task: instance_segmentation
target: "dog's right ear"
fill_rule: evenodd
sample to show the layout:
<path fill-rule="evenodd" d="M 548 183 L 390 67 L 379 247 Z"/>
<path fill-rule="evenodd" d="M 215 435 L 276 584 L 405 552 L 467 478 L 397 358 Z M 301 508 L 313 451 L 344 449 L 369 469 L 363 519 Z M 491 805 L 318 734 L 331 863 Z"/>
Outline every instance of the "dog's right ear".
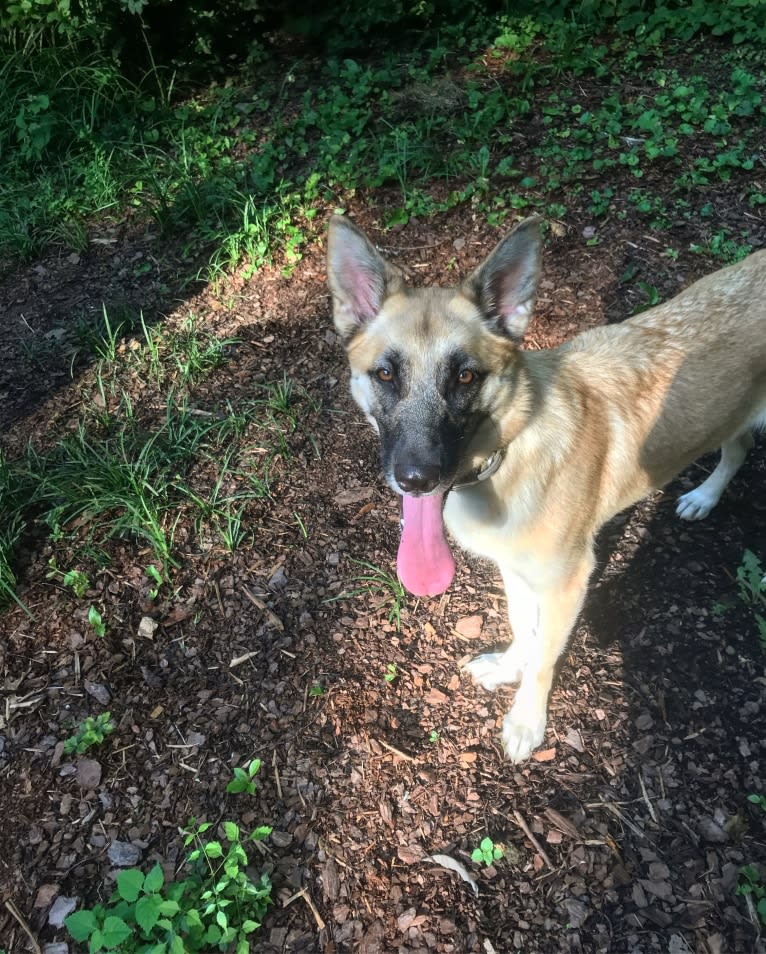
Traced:
<path fill-rule="evenodd" d="M 402 285 L 401 275 L 378 252 L 363 232 L 343 216 L 333 215 L 329 224 L 327 262 L 327 277 L 333 300 L 333 315 L 335 327 L 342 339 L 347 340 L 365 323 L 377 315 L 386 297 Z"/>

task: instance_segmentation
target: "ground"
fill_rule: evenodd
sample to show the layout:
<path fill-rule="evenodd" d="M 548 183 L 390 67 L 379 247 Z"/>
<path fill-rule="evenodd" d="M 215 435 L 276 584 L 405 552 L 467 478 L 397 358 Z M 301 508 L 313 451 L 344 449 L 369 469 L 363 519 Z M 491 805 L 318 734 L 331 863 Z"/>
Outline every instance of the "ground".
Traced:
<path fill-rule="evenodd" d="M 24 952 L 68 938 L 50 919 L 55 898 L 91 903 L 111 893 L 121 846 L 146 870 L 157 860 L 172 874 L 183 857 L 178 831 L 191 818 L 274 826 L 261 858 L 274 883 L 274 902 L 251 949 L 264 952 L 450 952 L 748 954 L 762 949 L 755 914 L 735 891 L 742 865 L 766 861 L 766 814 L 746 796 L 765 792 L 766 661 L 752 614 L 739 598 L 735 576 L 747 548 L 764 554 L 766 453 L 757 447 L 714 513 L 702 523 L 682 524 L 674 514 L 675 498 L 703 477 L 714 461 L 706 460 L 604 529 L 591 594 L 555 681 L 544 748 L 521 766 L 504 760 L 498 731 L 514 690 L 485 693 L 461 671 L 461 662 L 509 639 L 501 580 L 490 565 L 459 555 L 456 582 L 442 598 L 407 602 L 398 628 L 387 601 L 373 594 L 332 600 L 355 586 L 361 559 L 392 573 L 398 537 L 398 502 L 379 477 L 375 438 L 349 399 L 344 355 L 332 330 L 321 234 L 288 276 L 278 263 L 216 285 L 180 282 L 190 265 L 145 227 L 125 223 L 105 232 L 95 227 L 90 251 L 79 256 L 58 251 L 8 274 L 0 287 L 0 425 L 5 452 L 19 455 L 30 438 L 43 448 L 72 425 L 85 405 L 99 401 L 95 366 L 80 355 L 71 329 L 75 315 L 97 315 L 104 301 L 136 306 L 170 330 L 192 312 L 216 335 L 237 339 L 226 362 L 191 392 L 195 407 L 244 397 L 285 372 L 314 399 L 273 476 L 271 497 L 251 509 L 248 543 L 232 553 L 213 543 L 189 545 L 166 595 L 150 599 L 149 553 L 131 541 L 109 541 L 110 563 L 93 574 L 83 602 L 48 567 L 78 552 L 32 531 L 21 555 L 19 593 L 34 617 L 11 605 L 0 619 L 4 711 L 0 715 L 0 940 L 7 951 Z M 597 221 L 575 197 L 548 234 L 540 296 L 525 347 L 549 347 L 588 327 L 626 317 L 638 302 L 636 288 L 620 281 L 628 266 L 667 298 L 717 264 L 688 250 L 708 235 L 703 220 L 672 221 L 659 236 L 634 212 Z M 479 262 L 499 236 L 470 205 L 384 233 L 378 227 L 390 196 L 382 190 L 355 198 L 346 209 L 419 282 L 450 282 Z M 105 743 L 82 756 L 65 756 L 61 743 L 87 715 L 109 710 L 117 727 Z M 766 243 L 766 221 L 743 206 L 736 186 L 710 189 L 716 223 L 748 218 L 752 245 Z M 233 769 L 257 757 L 263 761 L 255 794 L 224 794 Z M 83 618 L 89 600 L 103 606 L 109 632 L 99 639 Z M 470 854 L 488 836 L 505 854 L 489 866 L 473 862 Z M 479 890 L 432 859 L 445 854 L 467 867 Z M 150 639 L 138 626 L 147 615 L 159 624 Z"/>

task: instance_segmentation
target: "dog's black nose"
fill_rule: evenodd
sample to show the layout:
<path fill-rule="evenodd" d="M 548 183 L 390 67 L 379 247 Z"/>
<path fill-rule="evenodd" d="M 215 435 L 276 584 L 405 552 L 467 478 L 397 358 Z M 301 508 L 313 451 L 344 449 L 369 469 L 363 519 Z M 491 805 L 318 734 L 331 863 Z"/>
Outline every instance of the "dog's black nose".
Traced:
<path fill-rule="evenodd" d="M 427 493 L 435 489 L 441 480 L 441 469 L 439 463 L 419 463 L 407 462 L 394 468 L 394 477 L 400 488 L 406 493 Z"/>

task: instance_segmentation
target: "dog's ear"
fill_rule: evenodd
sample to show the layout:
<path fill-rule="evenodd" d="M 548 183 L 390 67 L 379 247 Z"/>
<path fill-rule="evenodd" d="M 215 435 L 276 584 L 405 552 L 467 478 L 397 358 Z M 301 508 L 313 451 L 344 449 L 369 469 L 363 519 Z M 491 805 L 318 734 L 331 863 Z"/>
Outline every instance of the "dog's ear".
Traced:
<path fill-rule="evenodd" d="M 347 339 L 363 325 L 378 313 L 386 296 L 401 287 L 402 281 L 398 271 L 381 256 L 363 232 L 343 216 L 335 215 L 330 220 L 328 238 L 327 269 L 328 281 L 333 300 L 333 316 L 336 329 L 343 339 Z"/>
<path fill-rule="evenodd" d="M 463 283 L 463 292 L 477 303 L 484 317 L 500 332 L 518 341 L 523 337 L 531 315 L 539 277 L 541 253 L 540 220 L 539 216 L 532 216 L 519 223 L 495 248 L 485 260 Z"/>

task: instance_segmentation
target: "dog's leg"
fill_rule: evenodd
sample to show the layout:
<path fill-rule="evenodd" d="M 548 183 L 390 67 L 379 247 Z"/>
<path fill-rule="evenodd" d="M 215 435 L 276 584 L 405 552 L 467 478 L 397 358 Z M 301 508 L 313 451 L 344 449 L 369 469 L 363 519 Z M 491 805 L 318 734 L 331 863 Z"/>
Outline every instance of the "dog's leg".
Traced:
<path fill-rule="evenodd" d="M 514 641 L 505 652 L 488 653 L 480 655 L 466 665 L 466 669 L 477 682 L 490 691 L 503 684 L 517 683 L 521 680 L 527 661 L 531 658 L 539 627 L 539 600 L 532 588 L 519 576 L 509 571 L 503 571 L 503 577 L 507 598 L 509 618 Z"/>
<path fill-rule="evenodd" d="M 593 565 L 592 559 L 586 559 L 563 586 L 547 589 L 539 594 L 540 617 L 537 636 L 529 645 L 530 654 L 525 662 L 523 676 L 512 707 L 503 720 L 502 738 L 506 753 L 513 762 L 520 762 L 527 758 L 544 740 L 547 717 L 547 704 L 557 659 L 564 650 L 585 598 L 587 584 Z"/>
<path fill-rule="evenodd" d="M 705 518 L 717 504 L 726 487 L 743 463 L 749 450 L 753 445 L 752 433 L 748 430 L 724 443 L 721 448 L 721 459 L 712 474 L 698 487 L 680 497 L 676 513 L 685 520 L 696 520 Z"/>

